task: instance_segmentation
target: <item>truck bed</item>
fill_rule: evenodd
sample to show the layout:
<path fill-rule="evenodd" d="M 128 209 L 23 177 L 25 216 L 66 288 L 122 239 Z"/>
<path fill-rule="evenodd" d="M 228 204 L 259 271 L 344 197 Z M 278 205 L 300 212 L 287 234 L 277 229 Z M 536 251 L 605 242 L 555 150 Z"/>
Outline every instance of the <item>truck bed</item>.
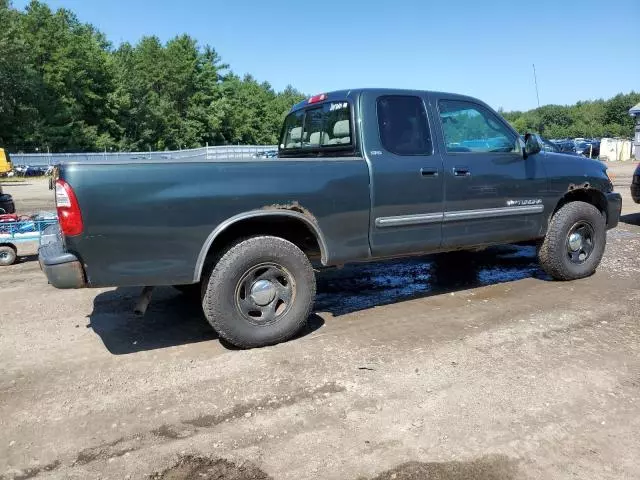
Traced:
<path fill-rule="evenodd" d="M 305 159 L 185 161 L 159 160 L 130 163 L 109 163 L 99 162 L 62 164 L 59 168 L 59 176 L 73 186 L 83 214 L 84 230 L 81 236 L 67 238 L 67 247 L 71 253 L 83 252 L 80 259 L 86 270 L 89 286 L 130 285 L 166 285 L 192 283 L 199 280 L 208 239 L 223 222 L 247 212 L 259 212 L 267 218 L 270 211 L 283 210 L 302 215 L 322 232 L 327 247 L 322 259 L 325 264 L 340 263 L 349 259 L 367 257 L 369 249 L 368 238 L 370 203 L 369 174 L 366 162 L 361 158 Z"/>

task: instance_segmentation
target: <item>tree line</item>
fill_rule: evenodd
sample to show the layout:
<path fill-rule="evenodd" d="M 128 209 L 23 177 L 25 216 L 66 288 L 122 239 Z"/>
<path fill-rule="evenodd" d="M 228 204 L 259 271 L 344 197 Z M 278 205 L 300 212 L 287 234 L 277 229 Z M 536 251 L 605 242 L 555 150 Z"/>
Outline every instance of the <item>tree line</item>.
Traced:
<path fill-rule="evenodd" d="M 574 138 L 578 137 L 589 138 L 616 137 L 631 138 L 634 134 L 634 119 L 628 114 L 628 110 L 640 102 L 640 93 L 632 92 L 628 94 L 619 94 L 608 100 L 583 101 L 570 106 L 554 105 L 547 105 L 525 112 L 500 112 L 518 132 L 536 131 L 549 138 Z"/>
<path fill-rule="evenodd" d="M 258 81 L 250 75 L 240 78 L 231 71 L 213 47 L 201 46 L 189 35 L 180 35 L 163 44 L 156 36 L 143 37 L 137 44 L 124 43 L 114 48 L 102 33 L 91 25 L 82 22 L 68 9 L 51 10 L 45 3 L 33 0 L 23 12 L 13 8 L 9 0 L 0 0 L 0 145 L 12 151 L 30 152 L 47 148 L 54 152 L 121 150 L 139 151 L 175 149 L 224 144 L 277 144 L 283 117 L 293 104 L 305 97 L 291 87 L 276 93 L 269 83 Z"/>
<path fill-rule="evenodd" d="M 69 9 L 52 10 L 43 2 L 32 0 L 24 11 L 14 8 L 9 0 L 0 0 L 0 146 L 13 151 L 30 152 L 47 149 L 53 152 L 170 150 L 208 145 L 246 144 L 277 144 L 282 119 L 292 105 L 305 96 L 291 86 L 280 92 L 248 75 L 241 78 L 233 73 L 214 48 L 200 45 L 189 35 L 178 36 L 164 43 L 154 36 L 144 37 L 134 45 L 125 42 L 115 48 L 103 34 L 92 25 L 81 22 Z M 527 112 L 502 112 L 519 131 L 536 130 L 552 137 L 577 136 L 632 136 L 633 123 L 626 110 L 640 101 L 640 94 L 632 93 L 605 101 L 581 102 L 573 106 L 547 106 Z"/>

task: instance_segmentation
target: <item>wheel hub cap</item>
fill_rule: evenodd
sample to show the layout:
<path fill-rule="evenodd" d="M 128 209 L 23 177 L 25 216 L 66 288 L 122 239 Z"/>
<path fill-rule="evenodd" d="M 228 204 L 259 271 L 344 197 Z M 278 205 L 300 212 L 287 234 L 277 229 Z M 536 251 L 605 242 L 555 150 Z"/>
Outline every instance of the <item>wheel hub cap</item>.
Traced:
<path fill-rule="evenodd" d="M 582 248 L 583 243 L 583 239 L 581 235 L 579 233 L 575 232 L 569 236 L 568 243 L 570 249 L 575 252 Z"/>
<path fill-rule="evenodd" d="M 236 284 L 235 303 L 240 314 L 248 321 L 253 324 L 262 326 L 274 323 L 289 310 L 295 299 L 295 281 L 291 274 L 283 267 L 273 262 L 265 262 L 249 268 Z"/>
<path fill-rule="evenodd" d="M 258 280 L 251 286 L 250 293 L 250 297 L 254 303 L 260 306 L 264 306 L 270 304 L 274 299 L 276 295 L 276 287 L 271 281 L 267 280 Z"/>

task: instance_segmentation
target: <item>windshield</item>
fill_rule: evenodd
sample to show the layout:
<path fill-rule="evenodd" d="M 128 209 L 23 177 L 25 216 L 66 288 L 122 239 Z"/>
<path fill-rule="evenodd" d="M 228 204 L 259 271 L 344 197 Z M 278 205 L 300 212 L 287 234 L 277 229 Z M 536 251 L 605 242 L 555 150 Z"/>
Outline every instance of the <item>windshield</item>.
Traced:
<path fill-rule="evenodd" d="M 327 149 L 351 148 L 353 144 L 353 136 L 351 130 L 351 110 L 349 102 L 345 101 L 328 102 L 299 111 L 293 112 L 286 117 L 280 143 L 280 150 L 302 150 L 317 151 Z"/>

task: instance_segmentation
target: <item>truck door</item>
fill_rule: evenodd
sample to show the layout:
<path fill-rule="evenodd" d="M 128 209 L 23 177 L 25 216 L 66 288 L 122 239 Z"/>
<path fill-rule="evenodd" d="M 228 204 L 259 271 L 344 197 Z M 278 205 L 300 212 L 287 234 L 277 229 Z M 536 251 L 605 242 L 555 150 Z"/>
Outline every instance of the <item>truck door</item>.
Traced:
<path fill-rule="evenodd" d="M 361 103 L 363 118 L 368 120 L 363 127 L 363 144 L 366 150 L 365 154 L 370 168 L 372 204 L 370 227 L 370 245 L 374 256 L 389 256 L 433 250 L 440 247 L 443 210 L 443 169 L 442 158 L 435 154 L 429 117 L 424 97 L 420 94 L 381 94 L 371 91 L 362 94 Z"/>
<path fill-rule="evenodd" d="M 495 243 L 506 243 L 535 238 L 542 233 L 545 197 L 547 193 L 546 178 L 542 163 L 542 153 L 523 158 L 520 136 L 508 126 L 504 120 L 486 106 L 468 99 L 433 94 L 431 102 L 439 118 L 438 136 L 444 165 L 445 203 L 443 225 L 443 247 L 447 248 Z"/>

